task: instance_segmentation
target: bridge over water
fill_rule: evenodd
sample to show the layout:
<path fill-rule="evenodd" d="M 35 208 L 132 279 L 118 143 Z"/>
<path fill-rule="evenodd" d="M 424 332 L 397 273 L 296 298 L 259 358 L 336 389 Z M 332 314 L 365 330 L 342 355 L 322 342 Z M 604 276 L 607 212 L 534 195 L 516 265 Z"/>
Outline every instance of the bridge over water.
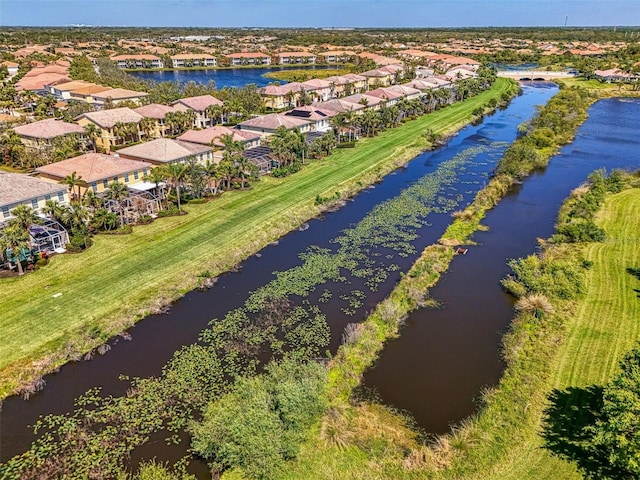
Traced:
<path fill-rule="evenodd" d="M 525 70 L 501 70 L 497 72 L 497 76 L 500 77 L 509 78 L 522 81 L 549 81 L 560 78 L 573 78 L 577 76 L 576 73 L 561 71 L 547 71 Z"/>

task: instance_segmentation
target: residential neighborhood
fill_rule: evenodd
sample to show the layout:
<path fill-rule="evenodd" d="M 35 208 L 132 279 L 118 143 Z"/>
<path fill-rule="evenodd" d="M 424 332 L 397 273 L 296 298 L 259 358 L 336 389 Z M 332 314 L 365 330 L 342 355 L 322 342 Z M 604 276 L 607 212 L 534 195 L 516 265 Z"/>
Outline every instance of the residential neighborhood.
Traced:
<path fill-rule="evenodd" d="M 242 2 L 100 2 L 3 0 L 0 17 L 0 389 L 0 479 L 19 480 L 52 478 L 144 480 L 441 479 L 535 480 L 630 479 L 640 476 L 640 335 L 639 320 L 640 135 L 640 14 L 620 0 L 537 3 L 500 0 L 489 2 L 312 1 Z"/>
<path fill-rule="evenodd" d="M 355 140 L 376 131 L 371 115 L 379 115 L 390 126 L 405 117 L 412 101 L 430 110 L 456 101 L 460 84 L 463 90 L 486 86 L 486 67 L 473 56 L 517 47 L 524 54 L 537 48 L 541 55 L 596 57 L 622 48 L 621 44 L 600 44 L 508 41 L 450 41 L 435 43 L 383 43 L 378 50 L 325 43 L 313 47 L 283 44 L 275 48 L 270 44 L 276 38 L 248 36 L 231 42 L 240 50 L 219 47 L 222 37 L 182 37 L 159 43 L 146 39 L 118 40 L 117 47 L 104 50 L 99 41 L 55 46 L 29 44 L 10 53 L 16 60 L 39 57 L 28 64 L 5 60 L 3 65 L 21 103 L 8 102 L 3 111 L 6 138 L 14 138 L 11 151 L 18 164 L 29 165 L 33 170 L 0 178 L 14 183 L 17 175 L 24 175 L 42 185 L 68 183 L 68 193 L 59 198 L 62 204 L 85 197 L 88 191 L 98 195 L 108 195 L 112 183 L 121 184 L 131 192 L 143 192 L 161 199 L 178 188 L 169 181 L 149 182 L 151 169 L 183 164 L 184 168 L 223 169 L 228 159 L 239 153 L 246 171 L 266 175 L 288 163 L 288 154 L 281 151 L 280 142 L 288 131 L 304 136 L 309 156 L 321 151 L 320 144 Z M 362 65 L 339 74 L 312 76 L 300 81 L 274 82 L 253 90 L 260 102 L 257 109 L 219 95 L 218 90 L 194 90 L 197 94 L 162 100 L 151 87 L 133 89 L 134 81 L 100 83 L 100 78 L 117 78 L 117 72 L 267 67 L 271 66 Z M 639 76 L 617 68 L 593 71 L 594 77 L 604 82 L 635 82 Z M 3 208 L 5 220 L 17 203 L 31 204 L 36 212 L 43 212 L 41 199 L 52 196 L 45 187 L 38 200 L 11 198 Z M 209 179 L 205 182 L 212 191 L 221 192 L 224 185 L 230 186 L 233 175 L 225 174 L 221 182 Z M 113 68 L 112 77 L 99 75 Z M 86 70 L 78 77 L 79 64 Z M 30 155 L 29 161 L 16 159 Z M 162 206 L 159 200 L 153 214 Z"/>

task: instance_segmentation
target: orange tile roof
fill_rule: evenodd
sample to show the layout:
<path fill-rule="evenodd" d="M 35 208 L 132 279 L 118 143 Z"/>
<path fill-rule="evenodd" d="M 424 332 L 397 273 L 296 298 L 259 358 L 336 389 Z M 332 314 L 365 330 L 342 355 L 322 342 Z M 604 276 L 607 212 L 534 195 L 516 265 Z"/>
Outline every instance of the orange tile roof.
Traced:
<path fill-rule="evenodd" d="M 83 180 L 88 183 L 109 179 L 121 175 L 146 168 L 153 167 L 151 163 L 117 157 L 117 156 L 98 153 L 89 153 L 65 160 L 36 168 L 36 172 L 56 178 L 63 179 L 74 172 Z"/>

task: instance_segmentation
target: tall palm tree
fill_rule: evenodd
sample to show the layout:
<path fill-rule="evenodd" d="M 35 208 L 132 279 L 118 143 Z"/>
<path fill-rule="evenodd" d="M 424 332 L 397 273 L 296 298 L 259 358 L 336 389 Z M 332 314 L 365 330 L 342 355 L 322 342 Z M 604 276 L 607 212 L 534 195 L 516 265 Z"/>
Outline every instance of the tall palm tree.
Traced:
<path fill-rule="evenodd" d="M 339 113 L 331 118 L 330 122 L 337 135 L 338 140 L 342 139 L 342 134 L 347 124 L 346 118 L 344 113 Z"/>
<path fill-rule="evenodd" d="M 165 168 L 161 167 L 155 167 L 150 170 L 148 174 L 143 177 L 143 181 L 150 182 L 155 184 L 155 195 L 161 203 L 164 197 L 163 190 L 161 193 L 160 187 L 160 183 L 167 179 Z"/>
<path fill-rule="evenodd" d="M 124 226 L 125 222 L 124 215 L 124 209 L 122 203 L 123 200 L 129 196 L 129 193 L 127 189 L 125 184 L 116 181 L 109 183 L 108 188 L 105 192 L 105 196 L 107 199 L 115 201 L 120 219 L 120 225 Z"/>
<path fill-rule="evenodd" d="M 180 163 L 171 163 L 163 167 L 167 179 L 176 191 L 177 202 L 178 210 L 181 211 L 180 188 L 185 177 L 187 173 L 187 165 Z"/>
<path fill-rule="evenodd" d="M 71 195 L 73 200 L 79 200 L 81 197 L 81 187 L 86 185 L 86 183 L 74 170 L 71 174 L 66 176 L 62 182 L 62 183 L 67 185 L 69 187 L 69 191 Z"/>
<path fill-rule="evenodd" d="M 212 120 L 212 125 L 218 124 L 222 117 L 223 110 L 222 106 L 215 104 L 208 106 L 205 110 L 205 116 Z"/>
<path fill-rule="evenodd" d="M 91 142 L 94 153 L 97 151 L 97 138 L 101 137 L 102 131 L 98 126 L 92 123 L 88 123 L 84 128 L 85 134 L 90 141 Z"/>
<path fill-rule="evenodd" d="M 156 130 L 156 120 L 152 118 L 146 117 L 138 122 L 138 127 L 141 132 L 145 134 L 150 139 L 154 134 Z"/>
<path fill-rule="evenodd" d="M 52 220 L 59 222 L 61 221 L 63 216 L 64 210 L 64 206 L 57 201 L 52 199 L 48 199 L 50 200 L 46 200 L 45 205 L 40 209 L 42 213 Z"/>
<path fill-rule="evenodd" d="M 24 273 L 20 259 L 21 251 L 29 249 L 29 235 L 20 226 L 17 222 L 10 221 L 0 233 L 0 247 L 4 255 L 10 249 L 14 257 L 19 275 L 23 275 Z"/>
<path fill-rule="evenodd" d="M 203 170 L 206 176 L 208 182 L 209 190 L 213 195 L 217 194 L 220 186 L 220 184 L 223 179 L 223 173 L 221 168 L 215 162 L 207 161 L 203 166 Z"/>
<path fill-rule="evenodd" d="M 30 231 L 30 227 L 35 224 L 41 224 L 42 222 L 41 218 L 37 216 L 36 212 L 31 207 L 21 204 L 12 209 L 10 213 L 14 217 L 13 221 L 18 227 L 24 231 L 27 238 L 27 242 L 30 248 L 31 246 Z"/>

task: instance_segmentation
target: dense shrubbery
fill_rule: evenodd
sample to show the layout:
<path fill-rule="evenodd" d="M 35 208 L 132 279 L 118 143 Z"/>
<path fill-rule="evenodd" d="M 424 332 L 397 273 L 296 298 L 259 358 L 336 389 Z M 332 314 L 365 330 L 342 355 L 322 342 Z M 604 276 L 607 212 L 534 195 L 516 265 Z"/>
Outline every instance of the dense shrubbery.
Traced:
<path fill-rule="evenodd" d="M 592 100 L 587 90 L 576 88 L 564 88 L 541 109 L 539 114 L 529 123 L 522 125 L 522 132 L 527 134 L 519 138 L 507 151 L 497 170 L 497 174 L 507 175 L 517 179 L 525 177 L 532 170 L 545 166 L 554 149 L 561 145 L 570 141 L 576 129 L 586 118 L 586 111 Z"/>
<path fill-rule="evenodd" d="M 560 211 L 556 232 L 552 239 L 556 243 L 600 242 L 605 240 L 606 235 L 603 229 L 597 226 L 594 221 L 595 214 L 600 208 L 607 193 L 617 193 L 625 186 L 626 182 L 624 173 L 620 171 L 614 171 L 607 177 L 604 171 L 597 171 L 589 176 L 590 186 L 576 189 Z"/>
<path fill-rule="evenodd" d="M 204 414 L 204 419 L 191 427 L 194 451 L 211 462 L 217 472 L 239 467 L 253 479 L 277 479 L 280 468 L 285 460 L 295 456 L 308 428 L 317 421 L 324 410 L 326 403 L 324 390 L 325 370 L 321 365 L 313 363 L 302 364 L 289 359 L 268 365 L 265 374 L 254 377 L 247 377 L 239 379 L 230 392 L 208 406 Z"/>

